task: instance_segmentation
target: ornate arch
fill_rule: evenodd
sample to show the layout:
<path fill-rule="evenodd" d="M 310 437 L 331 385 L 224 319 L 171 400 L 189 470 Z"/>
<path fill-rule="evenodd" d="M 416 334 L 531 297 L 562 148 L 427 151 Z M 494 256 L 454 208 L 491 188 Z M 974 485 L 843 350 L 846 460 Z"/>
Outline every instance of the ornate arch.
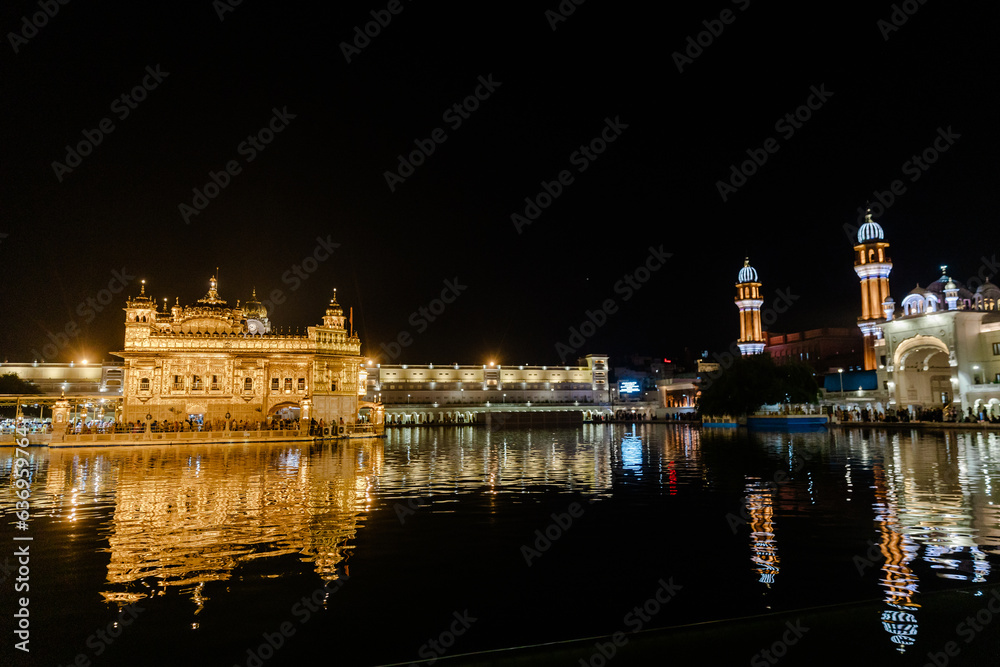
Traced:
<path fill-rule="evenodd" d="M 895 368 L 900 369 L 904 368 L 904 363 L 910 355 L 920 349 L 930 347 L 935 350 L 923 358 L 922 366 L 926 367 L 927 363 L 931 357 L 938 352 L 942 352 L 946 355 L 950 355 L 950 351 L 947 345 L 939 338 L 932 336 L 918 334 L 901 342 L 896 348 L 893 357 L 893 364 Z"/>

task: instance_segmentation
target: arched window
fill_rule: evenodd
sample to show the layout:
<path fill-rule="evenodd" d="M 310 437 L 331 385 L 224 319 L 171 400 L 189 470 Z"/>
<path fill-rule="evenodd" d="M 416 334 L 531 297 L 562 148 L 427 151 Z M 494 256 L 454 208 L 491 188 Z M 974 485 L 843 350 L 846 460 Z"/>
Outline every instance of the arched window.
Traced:
<path fill-rule="evenodd" d="M 150 391 L 150 382 L 149 378 L 140 378 L 139 389 L 141 391 Z"/>
<path fill-rule="evenodd" d="M 253 379 L 250 377 L 246 377 L 244 381 L 244 391 L 253 391 Z"/>

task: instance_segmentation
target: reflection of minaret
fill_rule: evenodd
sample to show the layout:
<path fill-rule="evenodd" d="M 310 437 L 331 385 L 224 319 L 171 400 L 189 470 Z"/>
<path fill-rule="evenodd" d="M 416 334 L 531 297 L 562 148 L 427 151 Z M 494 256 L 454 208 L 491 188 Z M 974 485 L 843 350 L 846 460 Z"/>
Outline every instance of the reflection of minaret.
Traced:
<path fill-rule="evenodd" d="M 885 590 L 885 601 L 888 607 L 881 614 L 882 624 L 893 642 L 897 644 L 900 652 L 905 652 L 905 647 L 914 644 L 918 628 L 918 623 L 914 613 L 920 606 L 912 600 L 917 591 L 919 579 L 907 565 L 915 558 L 919 547 L 903 530 L 898 518 L 898 508 L 894 490 L 886 478 L 885 472 L 881 464 L 876 464 L 874 468 L 875 498 L 874 509 L 880 535 L 879 548 L 884 558 L 880 583 Z"/>
<path fill-rule="evenodd" d="M 738 341 L 738 346 L 743 356 L 762 353 L 765 345 L 761 324 L 761 314 L 760 309 L 763 302 L 760 290 L 761 286 L 756 270 L 750 266 L 748 257 L 738 275 L 737 294 L 735 301 L 740 313 L 740 337 Z"/>
<path fill-rule="evenodd" d="M 780 559 L 777 552 L 777 545 L 774 529 L 774 490 L 763 485 L 760 479 L 748 477 L 746 489 L 747 507 L 750 517 L 752 560 L 760 577 L 759 581 L 770 588 L 779 570 Z"/>
<path fill-rule="evenodd" d="M 858 319 L 858 325 L 864 336 L 864 370 L 874 370 L 878 367 L 875 350 L 875 339 L 881 337 L 880 324 L 885 321 L 884 302 L 890 297 L 888 279 L 892 264 L 887 252 L 889 244 L 883 241 L 883 230 L 879 224 L 871 220 L 870 208 L 865 217 L 866 222 L 858 229 L 858 245 L 854 247 L 855 253 L 855 270 L 861 281 L 862 305 L 862 315 Z"/>

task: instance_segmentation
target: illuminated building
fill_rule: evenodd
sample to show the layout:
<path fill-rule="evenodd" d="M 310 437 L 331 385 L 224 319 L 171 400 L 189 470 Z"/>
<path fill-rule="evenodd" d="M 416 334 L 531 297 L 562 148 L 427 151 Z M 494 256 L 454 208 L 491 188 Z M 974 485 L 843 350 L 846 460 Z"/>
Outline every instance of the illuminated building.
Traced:
<path fill-rule="evenodd" d="M 676 418 L 680 414 L 693 414 L 696 410 L 697 399 L 700 395 L 700 380 L 697 376 L 689 378 L 675 377 L 657 381 L 656 388 L 660 395 L 659 407 L 664 408 L 666 412 L 671 418 Z"/>
<path fill-rule="evenodd" d="M 207 295 L 190 306 L 159 307 L 145 292 L 145 280 L 139 297 L 127 299 L 124 350 L 115 354 L 125 361 L 122 421 L 176 420 L 265 422 L 273 417 L 325 420 L 326 424 L 357 422 L 359 392 L 365 392 L 358 337 L 345 329 L 345 317 L 334 292 L 320 325 L 308 327 L 306 334 L 275 333 L 268 319 L 266 308 L 253 297 L 242 306 L 231 307 L 219 294 L 217 280 L 212 277 Z"/>
<path fill-rule="evenodd" d="M 64 394 L 68 396 L 105 393 L 110 397 L 120 395 L 122 388 L 123 369 L 119 363 L 90 363 L 86 361 L 62 363 L 37 361 L 30 363 L 0 363 L 0 374 L 13 373 L 22 379 L 35 385 L 43 394 L 58 396 Z"/>
<path fill-rule="evenodd" d="M 863 363 L 863 339 L 859 329 L 830 327 L 793 333 L 781 334 L 766 332 L 767 344 L 765 349 L 775 362 L 779 364 L 796 361 L 809 365 L 818 373 L 836 372 L 837 368 L 852 369 L 856 367 L 860 369 Z"/>
<path fill-rule="evenodd" d="M 438 364 L 416 365 L 372 365 L 367 368 L 368 400 L 379 401 L 386 406 L 387 421 L 396 423 L 449 422 L 470 423 L 487 408 L 516 410 L 567 410 L 582 411 L 586 420 L 596 414 L 609 412 L 608 356 L 602 355 L 587 355 L 578 366 L 541 366 L 486 364 L 480 365 Z"/>
<path fill-rule="evenodd" d="M 876 339 L 881 337 L 879 326 L 884 320 L 882 305 L 889 296 L 888 276 L 893 266 L 887 252 L 889 244 L 883 241 L 883 230 L 879 224 L 871 220 L 870 208 L 866 214 L 865 223 L 858 229 L 858 243 L 855 247 L 855 270 L 861 282 L 862 306 L 862 315 L 858 319 L 858 325 L 864 337 L 864 370 L 874 370 L 877 366 L 875 349 Z"/>
<path fill-rule="evenodd" d="M 882 228 L 868 216 L 868 222 L 860 228 L 855 269 L 863 279 L 862 317 L 858 324 L 872 327 L 865 340 L 872 343 L 870 360 L 866 346 L 866 368 L 877 368 L 880 390 L 887 393 L 889 404 L 897 408 L 952 408 L 965 414 L 969 409 L 1000 414 L 1000 287 L 986 280 L 974 291 L 947 275 L 947 266 L 941 267 L 942 274 L 925 288 L 918 285 L 903 298 L 899 310 L 888 292 L 887 276 L 891 265 L 886 254 Z M 873 308 L 880 305 L 882 316 L 876 318 Z"/>
<path fill-rule="evenodd" d="M 738 341 L 738 346 L 743 356 L 759 354 L 764 350 L 765 340 L 762 330 L 760 309 L 763 302 L 760 290 L 761 286 L 756 270 L 751 266 L 748 257 L 738 275 L 737 292 L 735 302 L 740 314 L 740 337 Z"/>

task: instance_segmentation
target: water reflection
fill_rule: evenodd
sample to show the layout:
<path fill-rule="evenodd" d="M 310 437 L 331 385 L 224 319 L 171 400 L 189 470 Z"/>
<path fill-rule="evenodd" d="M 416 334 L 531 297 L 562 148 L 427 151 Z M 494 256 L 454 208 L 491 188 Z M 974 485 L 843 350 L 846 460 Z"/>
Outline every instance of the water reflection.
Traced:
<path fill-rule="evenodd" d="M 855 430 L 791 434 L 726 431 L 709 434 L 684 426 L 645 425 L 624 428 L 602 425 L 556 430 L 488 430 L 475 427 L 391 429 L 384 441 L 358 441 L 322 446 L 279 445 L 192 446 L 57 450 L 31 449 L 32 510 L 36 520 L 47 518 L 66 543 L 83 528 L 100 536 L 90 541 L 107 553 L 104 598 L 121 603 L 180 588 L 199 608 L 208 603 L 206 583 L 245 575 L 250 569 L 267 578 L 290 572 L 289 559 L 327 582 L 338 577 L 362 530 L 370 530 L 383 511 L 384 531 L 399 526 L 393 507 L 402 498 L 421 498 L 420 510 L 432 513 L 483 512 L 526 524 L 504 527 L 519 539 L 537 529 L 537 515 L 518 520 L 510 504 L 535 503 L 556 493 L 607 500 L 615 513 L 599 534 L 614 534 L 614 521 L 623 516 L 663 533 L 663 525 L 676 521 L 696 543 L 715 533 L 738 498 L 746 497 L 746 525 L 710 544 L 721 563 L 737 563 L 739 572 L 719 568 L 716 580 L 698 582 L 713 594 L 729 593 L 750 575 L 768 597 L 739 602 L 747 607 L 780 603 L 805 607 L 824 602 L 811 596 L 817 573 L 840 572 L 859 555 L 856 545 L 870 542 L 871 565 L 857 576 L 851 572 L 822 591 L 847 587 L 856 599 L 882 599 L 879 616 L 870 619 L 901 652 L 920 639 L 920 592 L 988 583 L 1000 552 L 1000 505 L 995 497 L 1000 466 L 1000 438 L 980 433 Z M 402 552 L 449 545 L 453 534 L 425 534 L 409 525 L 392 538 L 412 540 L 401 548 L 388 539 L 377 542 Z M 698 550 L 666 549 L 664 556 L 681 571 L 698 569 Z M 519 574 L 490 571 L 499 588 L 520 586 Z M 0 469 L 11 480 L 13 449 L 0 450 Z M 13 507 L 13 487 L 0 488 L 0 507 Z M 571 539 L 545 557 L 554 564 Z M 602 520 L 597 512 L 588 515 L 588 527 Z"/>
<path fill-rule="evenodd" d="M 641 478 L 643 463 L 643 444 L 641 438 L 637 437 L 634 431 L 624 434 L 621 443 L 621 456 L 623 468 L 628 469 Z"/>
<path fill-rule="evenodd" d="M 379 480 L 379 489 L 386 498 L 482 493 L 499 494 L 526 494 L 538 487 L 550 488 L 560 492 L 598 497 L 611 495 L 615 470 L 621 466 L 621 443 L 614 443 L 607 427 L 588 424 L 579 429 L 565 429 L 553 431 L 508 430 L 488 431 L 472 427 L 456 428 L 390 429 L 386 435 L 385 448 L 389 462 Z"/>
<path fill-rule="evenodd" d="M 186 587 L 199 609 L 203 603 L 202 588 L 207 581 L 229 579 L 242 562 L 294 553 L 324 580 L 336 579 L 351 542 L 371 507 L 371 489 L 382 468 L 382 442 L 374 441 L 330 448 L 321 455 L 298 447 L 277 445 L 127 448 L 110 450 L 51 450 L 36 483 L 36 510 L 46 513 L 72 533 L 72 524 L 89 514 L 104 515 L 108 554 L 106 600 L 125 604 L 169 587 Z"/>
<path fill-rule="evenodd" d="M 912 599 L 919 589 L 919 580 L 908 564 L 916 557 L 919 548 L 916 542 L 904 532 L 898 518 L 897 490 L 893 479 L 887 479 L 882 464 L 876 464 L 874 468 L 875 484 L 875 501 L 873 505 L 876 527 L 879 534 L 878 547 L 883 559 L 879 583 L 885 591 L 884 601 L 887 607 L 881 614 L 881 621 L 892 642 L 898 645 L 901 652 L 905 651 L 905 647 L 914 644 L 918 628 L 916 611 L 921 606 Z"/>
<path fill-rule="evenodd" d="M 777 542 L 774 530 L 774 490 L 764 484 L 763 480 L 748 477 L 746 487 L 747 511 L 750 517 L 751 559 L 759 576 L 759 582 L 770 588 L 779 572 L 780 559 L 778 555 Z"/>
<path fill-rule="evenodd" d="M 988 554 L 997 554 L 1000 525 L 993 499 L 1000 442 L 995 434 L 946 432 L 936 435 L 911 431 L 905 434 L 852 431 L 841 436 L 851 448 L 872 462 L 874 498 L 873 506 L 878 547 L 883 559 L 879 584 L 883 588 L 886 607 L 881 616 L 885 631 L 901 651 L 914 644 L 919 624 L 919 605 L 913 600 L 922 586 L 913 566 L 919 560 L 928 565 L 937 578 L 985 584 L 991 569 Z"/>

